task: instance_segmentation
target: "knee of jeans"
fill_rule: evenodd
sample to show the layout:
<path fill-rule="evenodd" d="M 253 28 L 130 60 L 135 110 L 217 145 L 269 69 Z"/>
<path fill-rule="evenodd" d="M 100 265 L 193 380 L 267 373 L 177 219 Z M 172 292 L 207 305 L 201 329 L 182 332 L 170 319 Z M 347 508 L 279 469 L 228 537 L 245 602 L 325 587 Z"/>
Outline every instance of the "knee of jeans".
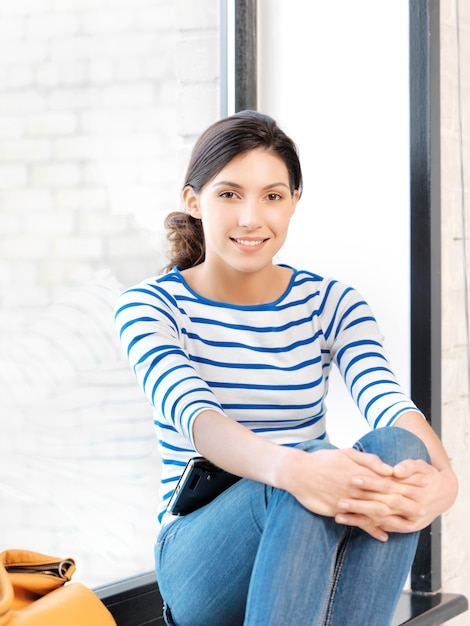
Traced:
<path fill-rule="evenodd" d="M 328 449 L 334 449 L 337 447 L 327 441 L 314 439 L 310 440 L 304 441 L 295 445 L 296 448 L 301 449 L 308 452 L 314 452 L 319 450 Z"/>
<path fill-rule="evenodd" d="M 422 459 L 430 464 L 430 457 L 427 448 L 421 439 L 409 431 L 403 428 L 392 426 L 394 427 L 386 427 L 371 431 L 362 437 L 353 447 L 362 451 L 377 454 L 387 464 L 394 465 L 405 459 Z"/>

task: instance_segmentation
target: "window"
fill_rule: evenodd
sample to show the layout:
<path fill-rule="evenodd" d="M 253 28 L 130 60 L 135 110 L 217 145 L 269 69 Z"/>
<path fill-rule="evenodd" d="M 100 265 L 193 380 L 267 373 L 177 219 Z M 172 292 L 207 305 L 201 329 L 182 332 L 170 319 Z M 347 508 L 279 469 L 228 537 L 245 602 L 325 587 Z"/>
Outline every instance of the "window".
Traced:
<path fill-rule="evenodd" d="M 217 2 L 194 3 L 171 0 L 28 0 L 0 5 L 0 412 L 2 416 L 0 500 L 0 548 L 22 547 L 58 556 L 73 556 L 78 563 L 76 578 L 94 586 L 152 569 L 159 468 L 150 407 L 137 386 L 115 336 L 112 315 L 114 302 L 121 289 L 157 272 L 165 265 L 163 217 L 180 205 L 178 189 L 189 146 L 202 129 L 220 116 L 220 10 Z"/>

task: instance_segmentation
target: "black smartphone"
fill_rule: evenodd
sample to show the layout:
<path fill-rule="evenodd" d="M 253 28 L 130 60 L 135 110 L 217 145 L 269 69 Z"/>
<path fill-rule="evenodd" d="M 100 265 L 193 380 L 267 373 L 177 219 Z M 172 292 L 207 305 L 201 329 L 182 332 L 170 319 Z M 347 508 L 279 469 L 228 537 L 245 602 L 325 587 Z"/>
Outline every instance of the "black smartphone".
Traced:
<path fill-rule="evenodd" d="M 218 467 L 203 457 L 194 457 L 188 462 L 167 506 L 167 511 L 174 515 L 185 515 L 196 510 L 215 499 L 221 493 L 241 478 L 228 472 Z"/>

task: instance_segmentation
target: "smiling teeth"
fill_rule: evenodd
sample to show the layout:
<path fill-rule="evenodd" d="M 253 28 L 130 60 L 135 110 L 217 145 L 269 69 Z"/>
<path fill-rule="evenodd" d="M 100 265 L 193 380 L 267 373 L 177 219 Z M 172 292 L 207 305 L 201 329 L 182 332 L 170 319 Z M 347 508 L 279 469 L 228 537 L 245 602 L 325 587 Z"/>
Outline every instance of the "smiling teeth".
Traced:
<path fill-rule="evenodd" d="M 236 239 L 235 241 L 241 245 L 252 246 L 260 245 L 265 240 L 259 240 L 253 241 L 255 240 L 250 240 Z"/>

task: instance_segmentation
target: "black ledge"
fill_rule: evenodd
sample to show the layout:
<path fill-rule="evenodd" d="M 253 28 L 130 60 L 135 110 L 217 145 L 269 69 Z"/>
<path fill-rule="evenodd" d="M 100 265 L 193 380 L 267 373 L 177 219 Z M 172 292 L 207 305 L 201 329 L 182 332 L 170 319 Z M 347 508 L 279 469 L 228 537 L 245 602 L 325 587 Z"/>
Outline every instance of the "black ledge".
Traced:
<path fill-rule="evenodd" d="M 118 626 L 164 626 L 162 611 L 163 604 L 154 573 L 150 572 L 96 588 L 95 592 L 111 612 Z M 463 595 L 440 592 L 430 593 L 403 591 L 391 626 L 437 626 L 468 610 L 468 601 Z"/>

